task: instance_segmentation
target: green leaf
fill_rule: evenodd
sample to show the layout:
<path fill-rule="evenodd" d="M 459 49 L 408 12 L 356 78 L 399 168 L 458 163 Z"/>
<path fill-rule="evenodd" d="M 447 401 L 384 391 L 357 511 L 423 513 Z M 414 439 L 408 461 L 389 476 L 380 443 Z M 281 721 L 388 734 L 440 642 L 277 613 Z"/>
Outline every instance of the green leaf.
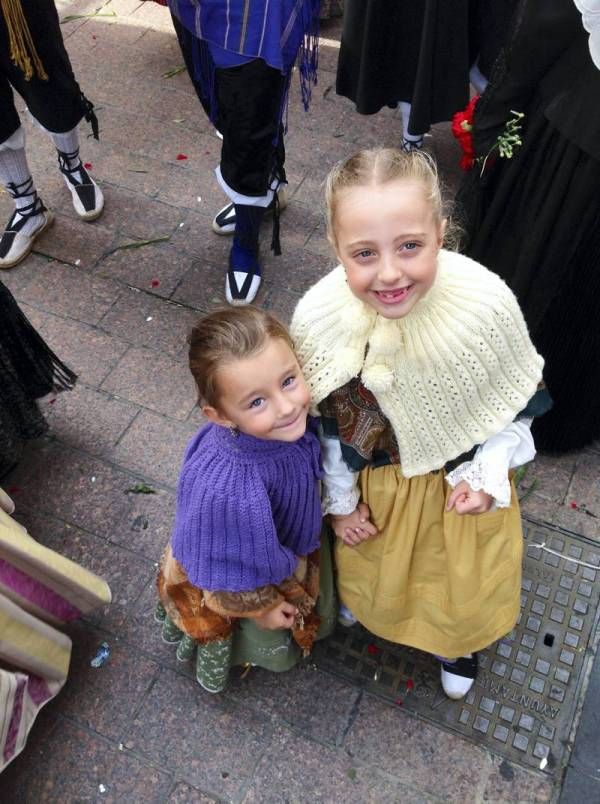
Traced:
<path fill-rule="evenodd" d="M 88 18 L 105 17 L 117 17 L 116 11 L 102 12 L 98 8 L 95 12 L 78 14 L 68 15 L 60 20 L 60 24 L 64 24 L 68 22 L 80 19 Z"/>
<path fill-rule="evenodd" d="M 179 65 L 174 67 L 162 74 L 162 78 L 169 79 L 185 70 L 185 65 Z"/>
<path fill-rule="evenodd" d="M 349 780 L 355 781 L 357 774 L 357 772 L 355 768 L 349 768 L 347 772 L 347 776 L 351 779 Z"/>
<path fill-rule="evenodd" d="M 125 494 L 154 494 L 157 492 L 155 490 L 144 482 L 140 482 L 129 488 L 124 491 Z"/>
<path fill-rule="evenodd" d="M 523 495 L 520 496 L 519 501 L 521 503 L 522 503 L 530 496 L 537 486 L 538 482 L 537 477 L 532 483 L 530 487 L 525 491 Z"/>
<path fill-rule="evenodd" d="M 103 256 L 107 256 L 119 250 L 138 248 L 156 243 L 169 241 L 172 235 L 166 235 L 146 240 L 135 241 L 117 246 L 105 252 Z"/>

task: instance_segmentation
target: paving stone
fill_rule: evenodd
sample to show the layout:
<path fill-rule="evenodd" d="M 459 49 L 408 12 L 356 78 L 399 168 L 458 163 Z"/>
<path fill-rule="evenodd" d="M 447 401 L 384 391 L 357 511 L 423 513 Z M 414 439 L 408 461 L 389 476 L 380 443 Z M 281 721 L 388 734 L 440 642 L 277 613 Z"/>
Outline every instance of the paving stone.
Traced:
<path fill-rule="evenodd" d="M 60 713 L 81 726 L 86 727 L 118 742 L 125 728 L 157 674 L 158 665 L 129 647 L 123 647 L 113 638 L 85 624 L 76 624 L 69 627 L 69 634 L 73 642 L 73 650 L 68 681 L 60 697 Z M 107 662 L 98 669 L 89 664 L 104 640 L 110 645 L 110 656 Z"/>
<path fill-rule="evenodd" d="M 128 345 L 93 326 L 77 321 L 41 311 L 27 304 L 21 304 L 21 308 L 46 342 L 65 363 L 78 375 L 79 381 L 90 386 L 99 386 L 128 348 Z"/>
<path fill-rule="evenodd" d="M 108 256 L 99 263 L 97 271 L 101 276 L 113 279 L 157 297 L 169 298 L 191 265 L 192 258 L 176 250 L 168 243 L 161 242 L 147 245 L 139 248 L 121 249 Z M 128 236 L 123 238 L 123 243 L 137 242 Z"/>
<path fill-rule="evenodd" d="M 114 231 L 102 225 L 101 219 L 88 224 L 78 219 L 73 211 L 73 215 L 56 214 L 54 224 L 35 241 L 34 251 L 60 261 L 69 263 L 83 269 L 93 267 L 105 252 L 113 245 L 114 237 Z"/>
<path fill-rule="evenodd" d="M 355 688 L 316 669 L 310 660 L 283 674 L 276 674 L 255 667 L 244 679 L 233 677 L 230 682 L 228 695 L 239 700 L 247 699 L 260 711 L 270 713 L 283 720 L 308 738 L 333 745 L 340 742 L 349 720 L 349 716 L 359 694 Z"/>
<path fill-rule="evenodd" d="M 547 802 L 552 800 L 554 789 L 553 783 L 541 773 L 529 772 L 522 769 L 518 766 L 503 759 L 494 759 L 494 768 L 490 774 L 483 794 L 483 802 L 527 802 L 531 804 L 535 802 Z"/>
<path fill-rule="evenodd" d="M 525 497 L 520 505 L 522 514 L 537 520 L 553 524 L 558 524 L 561 507 L 558 503 L 552 502 L 536 494 L 536 492 L 532 492 Z"/>
<path fill-rule="evenodd" d="M 161 634 L 161 624 L 154 618 L 158 598 L 156 586 L 156 569 L 155 575 L 150 579 L 136 603 L 132 608 L 127 618 L 120 626 L 118 636 L 120 643 L 132 646 L 161 666 L 167 668 L 188 679 L 190 683 L 196 685 L 194 661 L 179 661 L 176 657 L 176 646 L 163 641 Z"/>
<path fill-rule="evenodd" d="M 565 502 L 568 490 L 576 465 L 576 460 L 574 456 L 557 456 L 549 457 L 538 453 L 535 459 L 528 467 L 522 483 L 523 490 L 528 489 L 535 482 L 535 491 L 538 496 L 561 504 Z"/>
<path fill-rule="evenodd" d="M 19 299 L 43 311 L 73 318 L 91 325 L 96 324 L 106 313 L 122 294 L 122 287 L 110 280 L 99 277 L 77 267 L 54 262 L 46 263 L 44 281 L 40 281 L 35 275 L 19 292 Z"/>
<path fill-rule="evenodd" d="M 263 275 L 266 280 L 279 287 L 302 293 L 306 292 L 309 288 L 338 264 L 332 252 L 327 259 L 320 255 L 314 255 L 303 249 L 286 249 L 279 258 L 270 253 L 265 253 L 262 259 Z"/>
<path fill-rule="evenodd" d="M 273 743 L 277 748 L 276 759 L 269 750 L 258 765 L 249 789 L 243 800 L 244 804 L 275 804 L 281 802 L 303 802 L 312 801 L 335 802 L 350 801 L 377 804 L 381 802 L 401 802 L 405 804 L 421 804 L 433 800 L 429 795 L 407 786 L 406 781 L 384 776 L 372 768 L 366 766 L 357 758 L 350 757 L 341 750 L 334 751 L 311 741 L 302 736 L 281 730 L 275 733 Z"/>
<path fill-rule="evenodd" d="M 282 288 L 278 285 L 265 282 L 265 295 L 260 306 L 272 312 L 289 327 L 293 313 L 301 297 L 300 293 Z"/>
<path fill-rule="evenodd" d="M 38 541 L 104 578 L 110 586 L 112 594 L 112 603 L 88 617 L 89 621 L 108 630 L 117 630 L 126 617 L 155 571 L 153 563 L 122 548 L 72 526 L 67 525 L 43 515 L 29 512 L 25 516 L 18 515 L 18 519 L 23 522 L 33 537 Z"/>
<path fill-rule="evenodd" d="M 216 799 L 211 798 L 195 788 L 184 782 L 178 782 L 171 792 L 167 800 L 167 804 L 217 804 Z"/>
<path fill-rule="evenodd" d="M 489 755 L 483 750 L 466 742 L 456 735 L 443 732 L 404 712 L 399 708 L 365 695 L 361 701 L 357 717 L 349 731 L 344 746 L 349 754 L 364 763 L 392 774 L 410 783 L 413 787 L 450 800 L 463 802 L 471 799 L 474 790 L 478 790 L 487 777 L 490 767 Z"/>
<path fill-rule="evenodd" d="M 105 192 L 109 197 L 109 203 L 107 203 L 101 219 L 103 225 L 126 235 L 130 235 L 132 239 L 148 239 L 169 234 L 178 226 L 182 219 L 181 211 L 177 208 L 149 198 L 144 194 L 130 190 L 126 190 L 118 186 L 110 185 Z M 137 257 L 141 252 L 137 250 L 132 250 L 129 255 Z M 130 179 L 135 182 L 136 173 L 130 169 Z M 129 137 L 130 133 L 125 129 L 124 136 Z"/>
<path fill-rule="evenodd" d="M 186 361 L 176 361 L 162 354 L 145 349 L 131 348 L 103 383 L 103 389 L 124 399 L 179 420 L 186 420 L 197 401 L 197 394 L 192 376 Z"/>
<path fill-rule="evenodd" d="M 179 777 L 212 795 L 229 799 L 238 797 L 249 781 L 259 759 L 271 744 L 271 730 L 266 720 L 224 696 L 207 694 L 199 685 L 168 670 L 163 670 L 126 732 L 124 743 L 134 743 L 136 753 L 168 768 Z"/>
<path fill-rule="evenodd" d="M 23 303 L 22 293 L 25 288 L 36 279 L 39 283 L 45 281 L 48 273 L 48 265 L 54 264 L 45 257 L 32 253 L 30 253 L 20 264 L 9 270 L 2 270 L 0 273 L 0 281 L 8 288 L 19 304 Z"/>
<path fill-rule="evenodd" d="M 138 416 L 120 442 L 111 452 L 111 457 L 122 466 L 173 488 L 176 484 L 185 448 L 196 430 L 194 426 L 187 423 L 176 422 L 159 415 L 144 410 Z"/>
<path fill-rule="evenodd" d="M 84 450 L 96 455 L 108 454 L 138 413 L 139 409 L 137 405 L 115 399 L 105 392 L 92 389 L 78 383 L 72 391 L 59 394 L 53 403 L 45 405 L 44 411 L 53 435 L 61 440 L 64 444 Z"/>
<path fill-rule="evenodd" d="M 123 289 L 118 299 L 102 319 L 101 329 L 139 347 L 147 346 L 175 357 L 182 357 L 187 348 L 186 339 L 189 331 L 198 319 L 198 312 L 165 302 L 152 295 L 129 289 Z"/>
<path fill-rule="evenodd" d="M 175 509 L 174 494 L 156 486 L 154 494 L 126 493 L 138 483 L 139 479 L 100 460 L 67 448 L 55 442 L 46 442 L 34 448 L 30 447 L 27 455 L 10 477 L 10 483 L 19 490 L 14 495 L 19 511 L 45 513 L 142 555 L 154 562 L 160 557 L 170 537 Z"/>
<path fill-rule="evenodd" d="M 566 501 L 568 505 L 572 502 L 576 503 L 578 507 L 582 507 L 600 520 L 600 455 L 592 451 L 581 453 L 577 459 L 576 468 L 569 487 Z"/>
<path fill-rule="evenodd" d="M 3 773 L 2 791 L 6 801 L 45 802 L 49 804 L 60 801 L 79 802 L 146 802 L 156 804 L 164 801 L 172 784 L 172 778 L 168 774 L 145 763 L 128 751 L 120 751 L 117 745 L 90 733 L 65 720 L 61 720 L 52 734 L 46 736 L 39 744 L 39 753 L 35 761 L 35 772 L 30 771 L 30 766 L 23 763 L 22 767 L 27 771 L 6 780 Z"/>
<path fill-rule="evenodd" d="M 200 259 L 193 259 L 191 266 L 173 294 L 173 300 L 190 306 L 204 313 L 210 311 L 213 307 L 225 305 L 225 286 L 226 268 L 220 264 L 212 264 Z M 260 305 L 265 295 L 265 288 L 261 287 L 255 303 Z"/>

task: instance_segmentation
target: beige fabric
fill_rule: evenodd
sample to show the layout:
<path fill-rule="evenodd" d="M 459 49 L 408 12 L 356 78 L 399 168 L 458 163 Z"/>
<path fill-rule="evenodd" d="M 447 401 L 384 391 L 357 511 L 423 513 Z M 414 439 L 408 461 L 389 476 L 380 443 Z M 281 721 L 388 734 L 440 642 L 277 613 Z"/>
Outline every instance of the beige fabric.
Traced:
<path fill-rule="evenodd" d="M 391 641 L 450 658 L 485 648 L 511 630 L 519 614 L 522 552 L 523 541 L 518 501 L 513 489 L 511 507 L 478 515 L 462 515 L 444 510 L 449 489 L 441 472 L 408 479 L 403 477 L 399 465 L 364 469 L 360 475 L 361 499 L 370 506 L 372 520 L 379 529 L 379 535 L 352 548 L 336 539 L 335 557 L 339 598 L 369 631 Z"/>
<path fill-rule="evenodd" d="M 291 328 L 301 366 L 311 391 L 314 406 L 357 375 L 375 396 L 383 414 L 390 421 L 398 443 L 404 476 L 413 477 L 439 468 L 504 429 L 526 405 L 541 381 L 543 361 L 531 342 L 520 308 L 512 292 L 499 277 L 465 256 L 442 250 L 439 255 L 437 276 L 433 286 L 406 317 L 394 321 L 383 318 L 351 293 L 340 265 L 310 289 L 297 305 Z"/>

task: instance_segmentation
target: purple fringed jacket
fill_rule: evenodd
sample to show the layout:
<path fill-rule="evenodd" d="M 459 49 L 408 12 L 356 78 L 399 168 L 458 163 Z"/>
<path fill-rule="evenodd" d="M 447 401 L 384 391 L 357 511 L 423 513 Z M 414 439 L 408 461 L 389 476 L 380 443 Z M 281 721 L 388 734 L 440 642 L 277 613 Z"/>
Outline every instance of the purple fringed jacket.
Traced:
<path fill-rule="evenodd" d="M 187 448 L 178 485 L 177 510 L 171 545 L 174 556 L 184 568 L 191 584 L 207 590 L 236 592 L 253 590 L 260 586 L 279 583 L 294 573 L 298 556 L 304 556 L 318 548 L 320 541 L 321 511 L 318 481 L 322 474 L 319 461 L 320 449 L 317 437 L 308 431 L 301 439 L 292 443 L 264 440 L 243 434 L 234 435 L 226 428 L 209 423 L 195 435 Z"/>

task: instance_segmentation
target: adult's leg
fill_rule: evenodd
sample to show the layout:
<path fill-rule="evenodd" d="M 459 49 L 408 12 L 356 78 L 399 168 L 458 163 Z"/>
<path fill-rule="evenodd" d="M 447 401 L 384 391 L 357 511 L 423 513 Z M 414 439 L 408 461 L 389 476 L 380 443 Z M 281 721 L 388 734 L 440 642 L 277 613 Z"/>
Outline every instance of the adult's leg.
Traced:
<path fill-rule="evenodd" d="M 12 91 L 5 77 L 0 72 L 0 183 L 14 200 L 15 209 L 0 240 L 0 268 L 10 268 L 17 264 L 29 253 L 35 239 L 52 221 L 52 217 L 38 197 L 30 172 L 25 153 L 25 135 L 14 106 Z"/>
<path fill-rule="evenodd" d="M 234 240 L 229 259 L 229 268 L 226 283 L 226 297 L 229 303 L 236 305 L 250 303 L 258 291 L 261 280 L 261 268 L 258 259 L 258 247 L 260 223 L 267 207 L 274 202 L 276 207 L 272 248 L 279 253 L 278 228 L 277 190 L 285 181 L 284 161 L 285 157 L 281 119 L 288 78 L 267 65 L 264 61 L 256 59 L 236 67 L 216 69 L 217 124 L 223 136 L 221 160 L 216 172 L 219 183 L 234 205 L 236 226 Z"/>
<path fill-rule="evenodd" d="M 38 0 L 22 5 L 26 21 L 41 62 L 47 75 L 47 80 L 42 80 L 35 74 L 29 79 L 11 62 L 8 34 L 4 21 L 0 18 L 0 71 L 25 100 L 32 115 L 53 140 L 58 152 L 59 167 L 72 194 L 75 211 L 82 219 L 89 220 L 98 217 L 103 207 L 102 193 L 83 166 L 79 157 L 79 141 L 77 127 L 83 116 L 91 123 L 94 135 L 98 134 L 97 122 L 92 105 L 84 96 L 75 78 L 63 41 L 56 9 L 52 0 Z"/>

